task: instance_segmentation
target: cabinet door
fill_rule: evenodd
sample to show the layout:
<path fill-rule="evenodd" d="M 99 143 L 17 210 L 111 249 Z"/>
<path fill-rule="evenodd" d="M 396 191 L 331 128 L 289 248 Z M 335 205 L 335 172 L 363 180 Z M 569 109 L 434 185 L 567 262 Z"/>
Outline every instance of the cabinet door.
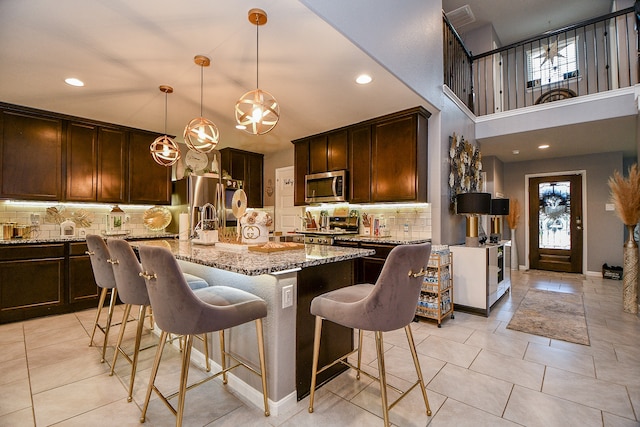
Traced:
<path fill-rule="evenodd" d="M 84 201 L 88 202 L 97 200 L 97 127 L 93 125 L 80 123 L 69 123 L 67 129 L 66 152 L 66 195 L 65 199 L 68 201 Z"/>
<path fill-rule="evenodd" d="M 126 133 L 120 129 L 99 128 L 98 133 L 98 150 L 97 165 L 98 175 L 97 200 L 101 202 L 123 203 L 126 202 L 126 170 L 127 140 Z"/>
<path fill-rule="evenodd" d="M 160 165 L 154 161 L 148 148 L 158 135 L 156 134 L 138 131 L 131 131 L 129 138 L 129 203 L 156 204 L 170 204 L 171 196 L 171 168 Z"/>
<path fill-rule="evenodd" d="M 48 200 L 57 201 L 62 199 L 62 120 L 13 111 L 2 111 L 0 139 L 1 159 L 0 163 L 1 187 L 1 192 L 2 197 L 35 200 Z"/>
<path fill-rule="evenodd" d="M 348 169 L 348 134 L 347 130 L 341 130 L 327 135 L 327 171 L 333 171 Z"/>
<path fill-rule="evenodd" d="M 77 243 L 73 242 L 69 244 L 69 273 L 68 277 L 69 283 L 69 304 L 75 304 L 79 303 L 82 304 L 87 303 L 87 305 L 93 306 L 98 297 L 98 288 L 94 276 L 89 256 L 85 254 L 87 247 L 86 243 Z"/>
<path fill-rule="evenodd" d="M 354 128 L 349 131 L 349 146 L 348 150 L 349 156 L 349 178 L 348 176 L 350 191 L 349 197 L 351 203 L 363 203 L 370 202 L 371 198 L 371 126 L 368 125 Z"/>
<path fill-rule="evenodd" d="M 308 174 L 309 150 L 309 144 L 307 140 L 294 143 L 294 178 L 295 182 L 294 193 L 294 205 L 297 206 L 305 205 L 305 175 Z"/>
<path fill-rule="evenodd" d="M 406 201 L 412 201 L 416 199 L 417 163 L 416 140 L 416 117 L 412 116 L 396 118 L 374 125 L 374 131 L 372 149 L 372 170 L 373 174 L 372 201 L 377 202 Z"/>
<path fill-rule="evenodd" d="M 248 200 L 248 207 L 257 208 L 263 208 L 263 155 L 255 153 L 257 154 L 247 154 L 245 165 L 246 169 L 245 174 L 245 184 Z"/>
<path fill-rule="evenodd" d="M 309 138 L 309 174 L 324 172 L 327 172 L 327 137 L 324 135 Z"/>

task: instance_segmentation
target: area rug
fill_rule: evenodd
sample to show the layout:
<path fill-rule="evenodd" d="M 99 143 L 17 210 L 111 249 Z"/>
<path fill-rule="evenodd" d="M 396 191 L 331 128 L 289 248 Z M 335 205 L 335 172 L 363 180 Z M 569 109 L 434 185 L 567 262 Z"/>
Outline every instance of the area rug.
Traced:
<path fill-rule="evenodd" d="M 545 337 L 585 345 L 590 345 L 584 311 L 583 295 L 534 289 L 529 289 L 516 312 L 507 326 L 510 329 Z"/>

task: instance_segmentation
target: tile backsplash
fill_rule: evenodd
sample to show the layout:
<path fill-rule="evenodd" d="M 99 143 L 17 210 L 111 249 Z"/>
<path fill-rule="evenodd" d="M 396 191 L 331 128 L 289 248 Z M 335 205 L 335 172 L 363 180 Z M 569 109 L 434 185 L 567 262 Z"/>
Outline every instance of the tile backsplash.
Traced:
<path fill-rule="evenodd" d="M 67 218 L 75 215 L 83 215 L 91 222 L 90 226 L 85 228 L 86 234 L 99 234 L 106 229 L 106 217 L 114 205 L 95 205 L 43 203 L 19 203 L 3 201 L 0 204 L 0 223 L 12 222 L 21 225 L 32 225 L 32 214 L 39 216 L 39 226 L 32 233 L 32 238 L 45 238 L 60 237 L 60 225 L 49 221 L 47 217 L 47 208 L 54 207 L 60 212 L 62 217 Z M 130 205 L 119 205 L 125 213 L 126 221 L 122 229 L 129 231 L 132 235 L 149 233 L 143 223 L 143 213 L 152 206 Z M 79 228 L 76 228 L 76 236 L 79 232 Z"/>

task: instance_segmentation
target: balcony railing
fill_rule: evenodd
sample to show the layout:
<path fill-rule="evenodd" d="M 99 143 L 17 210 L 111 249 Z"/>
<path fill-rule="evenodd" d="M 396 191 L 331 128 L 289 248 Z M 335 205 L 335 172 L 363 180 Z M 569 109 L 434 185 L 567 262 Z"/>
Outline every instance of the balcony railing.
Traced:
<path fill-rule="evenodd" d="M 638 38 L 634 8 L 629 8 L 523 41 L 469 58 L 462 58 L 451 45 L 451 41 L 445 36 L 445 82 L 468 107 L 478 116 L 525 107 L 551 101 L 632 86 L 639 83 L 638 54 Z M 468 72 L 472 74 L 464 84 L 458 80 L 466 80 Z M 472 88 L 472 97 L 464 91 Z M 450 30 L 445 22 L 445 34 Z M 453 63 L 446 62 L 448 57 L 452 58 Z"/>
<path fill-rule="evenodd" d="M 443 14 L 444 23 L 443 28 L 444 52 L 444 82 L 457 96 L 462 101 L 473 111 L 473 91 L 472 68 L 472 58 L 470 53 L 466 48 L 460 37 L 455 30 L 445 15 Z"/>

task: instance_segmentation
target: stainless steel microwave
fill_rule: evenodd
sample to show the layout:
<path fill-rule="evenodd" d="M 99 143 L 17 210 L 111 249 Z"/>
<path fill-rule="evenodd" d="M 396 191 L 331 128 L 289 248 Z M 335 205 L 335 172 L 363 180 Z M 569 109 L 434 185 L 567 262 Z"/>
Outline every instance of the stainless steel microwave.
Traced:
<path fill-rule="evenodd" d="M 347 201 L 346 196 L 346 186 L 347 170 L 340 170 L 338 171 L 327 172 L 305 175 L 305 202 L 309 203 L 332 202 L 343 202 Z"/>

